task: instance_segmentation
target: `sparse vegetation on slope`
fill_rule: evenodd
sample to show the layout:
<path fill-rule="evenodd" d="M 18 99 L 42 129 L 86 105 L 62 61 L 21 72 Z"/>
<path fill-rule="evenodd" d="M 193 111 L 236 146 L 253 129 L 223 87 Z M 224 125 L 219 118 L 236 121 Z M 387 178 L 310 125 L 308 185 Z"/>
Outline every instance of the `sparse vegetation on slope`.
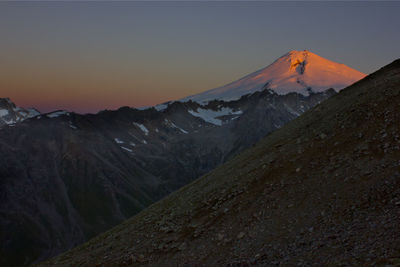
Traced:
<path fill-rule="evenodd" d="M 312 109 L 235 158 L 109 231 L 70 251 L 40 265 L 43 266 L 81 266 L 150 265 L 154 266 L 197 265 L 240 265 L 245 264 L 268 265 L 327 265 L 396 264 L 400 255 L 400 128 L 400 60 L 397 60 Z"/>

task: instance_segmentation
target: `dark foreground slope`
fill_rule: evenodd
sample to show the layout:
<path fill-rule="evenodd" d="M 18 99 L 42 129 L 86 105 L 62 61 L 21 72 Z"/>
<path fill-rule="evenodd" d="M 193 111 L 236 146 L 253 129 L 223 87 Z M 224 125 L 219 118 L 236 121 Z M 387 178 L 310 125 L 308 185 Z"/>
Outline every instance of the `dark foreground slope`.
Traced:
<path fill-rule="evenodd" d="M 140 264 L 153 266 L 250 264 L 263 265 L 283 264 L 288 265 L 358 265 L 366 263 L 395 263 L 400 256 L 400 61 L 399 59 L 312 109 L 261 141 L 256 147 L 246 151 L 225 164 L 109 231 L 70 251 L 41 265 L 44 266 L 97 266 L 107 266 Z"/>

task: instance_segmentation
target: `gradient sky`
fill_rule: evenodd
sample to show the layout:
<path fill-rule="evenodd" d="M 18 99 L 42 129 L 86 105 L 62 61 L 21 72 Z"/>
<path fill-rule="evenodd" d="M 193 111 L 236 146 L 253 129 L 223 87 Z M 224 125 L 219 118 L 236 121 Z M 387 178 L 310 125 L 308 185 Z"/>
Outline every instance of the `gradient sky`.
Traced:
<path fill-rule="evenodd" d="M 140 107 L 177 99 L 223 85 L 268 65 L 288 51 L 306 49 L 333 61 L 345 64 L 365 73 L 370 73 L 400 57 L 400 2 L 164 2 L 0 2 L 0 97 L 9 97 L 19 106 L 37 108 L 43 112 L 59 109 L 65 109 L 82 113 L 128 106 Z"/>

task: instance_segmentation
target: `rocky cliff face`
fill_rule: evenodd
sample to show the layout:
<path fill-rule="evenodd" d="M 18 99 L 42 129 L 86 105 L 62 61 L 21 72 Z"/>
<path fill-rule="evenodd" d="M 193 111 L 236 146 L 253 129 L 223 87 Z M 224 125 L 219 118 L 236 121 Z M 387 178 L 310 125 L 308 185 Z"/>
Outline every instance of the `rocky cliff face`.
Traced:
<path fill-rule="evenodd" d="M 75 246 L 121 222 L 173 191 L 206 173 L 244 149 L 254 144 L 264 136 L 275 130 L 335 93 L 331 90 L 306 96 L 295 93 L 280 95 L 267 89 L 230 102 L 212 101 L 205 105 L 194 102 L 175 102 L 162 107 L 139 110 L 125 107 L 115 111 L 104 111 L 94 115 L 82 115 L 61 111 L 45 114 L 19 123 L 14 126 L 4 125 L 0 130 L 0 237 L 1 241 L 0 264 L 4 266 L 23 265 L 42 260 Z"/>

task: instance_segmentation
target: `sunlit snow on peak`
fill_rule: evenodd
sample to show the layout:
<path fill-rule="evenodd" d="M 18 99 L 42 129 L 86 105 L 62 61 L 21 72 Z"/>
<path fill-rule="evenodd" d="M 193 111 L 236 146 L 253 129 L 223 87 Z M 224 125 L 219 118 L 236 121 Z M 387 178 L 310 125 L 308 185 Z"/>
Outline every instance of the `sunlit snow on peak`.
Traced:
<path fill-rule="evenodd" d="M 185 101 L 192 100 L 201 103 L 216 99 L 228 101 L 238 99 L 244 95 L 267 89 L 271 89 L 279 94 L 286 94 L 292 92 L 308 95 L 312 92 L 320 92 L 332 88 L 338 90 L 342 89 L 355 82 L 365 77 L 365 74 L 351 68 L 343 64 L 336 63 L 332 61 L 325 59 L 309 51 L 306 50 L 302 51 L 291 51 L 278 59 L 270 65 L 227 85 L 198 94 L 180 100 Z"/>

